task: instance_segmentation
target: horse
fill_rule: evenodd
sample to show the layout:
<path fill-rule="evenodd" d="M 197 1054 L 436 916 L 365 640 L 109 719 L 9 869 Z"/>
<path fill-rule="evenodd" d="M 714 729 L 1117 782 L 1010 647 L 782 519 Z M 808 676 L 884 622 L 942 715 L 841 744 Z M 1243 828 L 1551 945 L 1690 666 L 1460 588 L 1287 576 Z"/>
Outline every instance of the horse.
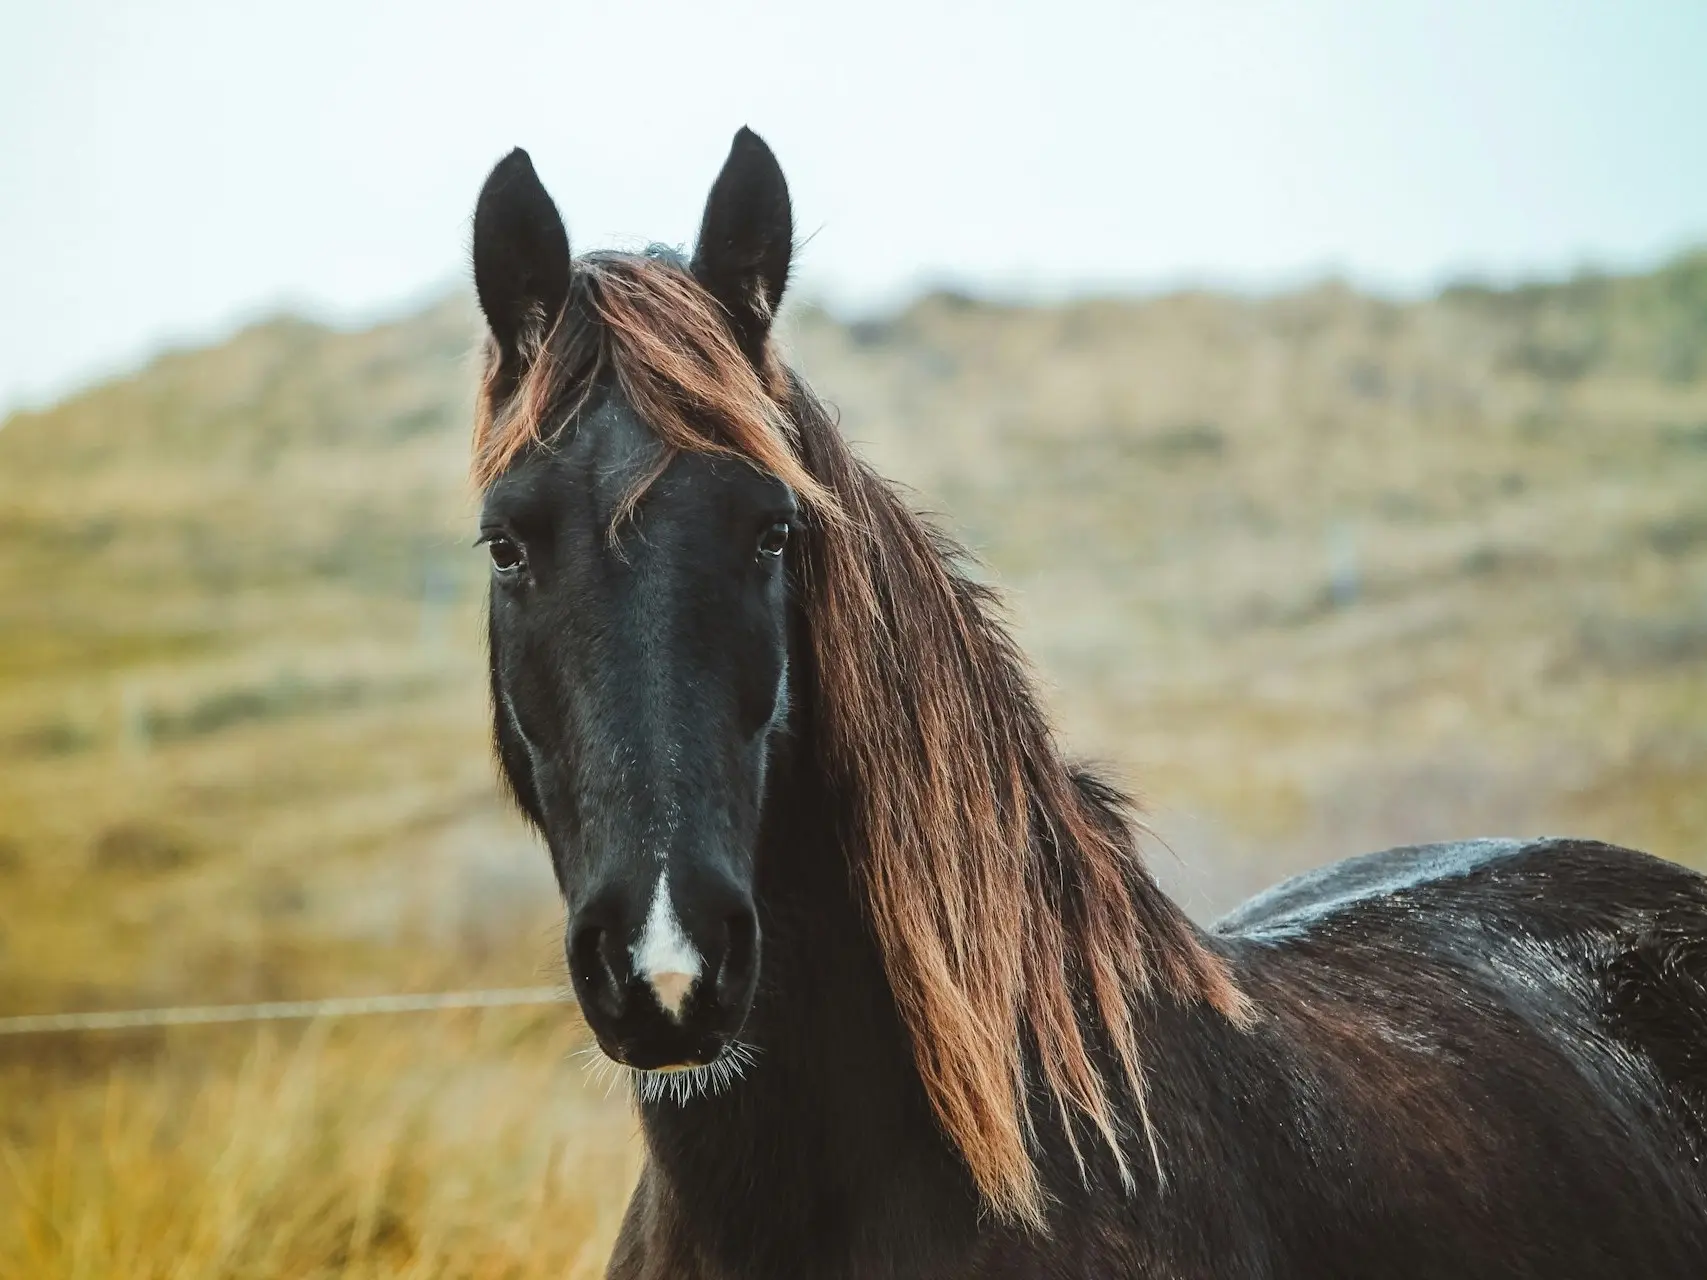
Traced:
<path fill-rule="evenodd" d="M 508 790 L 547 848 L 563 899 L 568 980 L 599 1052 L 631 1080 L 645 1158 L 607 1268 L 617 1280 L 749 1278 L 1332 1278 L 1704 1276 L 1707 1260 L 1707 880 L 1677 864 L 1585 839 L 1482 840 L 1375 852 L 1283 883 L 1208 928 L 1194 925 L 1145 871 L 1132 802 L 1062 750 L 989 587 L 967 575 L 965 552 L 850 450 L 826 407 L 779 353 L 771 331 L 790 273 L 795 234 L 787 182 L 769 146 L 743 128 L 711 188 L 694 248 L 572 254 L 562 217 L 520 148 L 495 165 L 475 205 L 471 265 L 487 333 L 471 455 L 491 576 L 487 620 L 495 754 Z"/>

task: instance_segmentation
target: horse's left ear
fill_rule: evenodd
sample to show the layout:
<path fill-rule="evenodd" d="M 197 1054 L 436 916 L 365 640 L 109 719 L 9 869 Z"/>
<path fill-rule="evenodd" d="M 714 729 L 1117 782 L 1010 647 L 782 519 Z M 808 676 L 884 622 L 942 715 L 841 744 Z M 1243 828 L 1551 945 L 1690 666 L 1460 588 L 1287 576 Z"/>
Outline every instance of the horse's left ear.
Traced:
<path fill-rule="evenodd" d="M 757 363 L 786 286 L 792 253 L 793 229 L 791 206 L 785 178 L 771 148 L 755 133 L 744 126 L 736 134 L 728 157 L 709 195 L 692 263 L 693 274 L 726 310 L 739 345 Z"/>

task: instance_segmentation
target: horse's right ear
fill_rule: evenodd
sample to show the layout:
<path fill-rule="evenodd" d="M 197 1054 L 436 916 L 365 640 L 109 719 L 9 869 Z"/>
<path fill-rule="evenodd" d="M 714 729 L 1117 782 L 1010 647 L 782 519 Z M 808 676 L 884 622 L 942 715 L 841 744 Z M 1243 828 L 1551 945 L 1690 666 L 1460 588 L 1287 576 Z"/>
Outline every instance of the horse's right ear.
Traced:
<path fill-rule="evenodd" d="M 518 371 L 526 362 L 529 347 L 541 339 L 561 310 L 568 295 L 571 266 L 569 242 L 561 216 L 539 179 L 527 153 L 518 147 L 497 163 L 484 184 L 475 209 L 473 233 L 473 268 L 478 299 L 506 366 Z"/>

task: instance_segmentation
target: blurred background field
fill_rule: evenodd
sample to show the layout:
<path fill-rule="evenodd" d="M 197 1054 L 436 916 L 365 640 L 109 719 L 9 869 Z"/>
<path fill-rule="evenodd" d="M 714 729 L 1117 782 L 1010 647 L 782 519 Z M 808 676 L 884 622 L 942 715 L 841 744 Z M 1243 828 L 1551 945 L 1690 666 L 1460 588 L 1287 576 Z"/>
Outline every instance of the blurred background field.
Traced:
<path fill-rule="evenodd" d="M 969 541 L 1005 592 L 1068 740 L 1142 792 L 1156 829 L 1151 862 L 1200 919 L 1293 870 L 1387 844 L 1486 834 L 1583 833 L 1707 867 L 1707 254 L 1695 252 L 1649 272 L 1499 288 L 1463 285 L 1403 304 L 1330 283 L 1258 298 L 1199 292 L 1021 307 L 937 290 L 881 318 L 848 322 L 804 301 L 788 313 L 786 344 L 868 454 Z M 556 982 L 558 905 L 543 855 L 499 798 L 488 756 L 479 624 L 484 577 L 464 474 L 476 316 L 463 296 L 359 332 L 280 317 L 7 421 L 0 431 L 0 1014 Z M 312 1026 L 0 1041 L 0 1276 L 552 1276 L 596 1274 L 636 1165 L 627 1108 L 583 1079 L 572 1014 L 552 1009 L 425 1015 Z"/>

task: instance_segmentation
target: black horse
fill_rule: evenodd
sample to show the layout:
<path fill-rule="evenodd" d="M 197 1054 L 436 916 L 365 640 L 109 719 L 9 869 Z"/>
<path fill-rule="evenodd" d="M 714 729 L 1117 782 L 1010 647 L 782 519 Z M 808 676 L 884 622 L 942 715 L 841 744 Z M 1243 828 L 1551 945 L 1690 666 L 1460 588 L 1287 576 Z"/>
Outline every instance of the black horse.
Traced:
<path fill-rule="evenodd" d="M 743 129 L 711 192 L 694 254 L 572 255 L 559 214 L 519 149 L 495 167 L 475 211 L 473 270 L 491 333 L 474 448 L 491 560 L 490 669 L 497 752 L 519 805 L 545 838 L 568 908 L 567 955 L 574 991 L 602 1052 L 632 1073 L 648 1156 L 609 1269 L 615 1277 L 1692 1277 L 1707 1275 L 1707 880 L 1649 856 L 1581 840 L 1487 841 L 1377 853 L 1283 884 L 1205 932 L 1191 924 L 1144 872 L 1124 797 L 1063 758 L 985 589 L 955 571 L 961 553 L 850 453 L 825 410 L 774 352 L 768 333 L 788 277 L 793 230 L 785 179 L 763 141 Z"/>

